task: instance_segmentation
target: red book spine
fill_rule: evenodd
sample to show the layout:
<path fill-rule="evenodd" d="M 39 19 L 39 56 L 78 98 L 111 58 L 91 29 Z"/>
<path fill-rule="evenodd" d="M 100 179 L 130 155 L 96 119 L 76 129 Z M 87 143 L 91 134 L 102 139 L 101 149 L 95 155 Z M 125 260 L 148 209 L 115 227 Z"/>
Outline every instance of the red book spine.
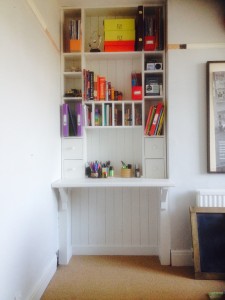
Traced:
<path fill-rule="evenodd" d="M 149 135 L 154 135 L 158 120 L 158 119 L 160 115 L 161 110 L 163 106 L 164 105 L 160 102 L 161 103 L 158 103 L 156 107 L 156 111 L 154 117 L 150 130 Z"/>

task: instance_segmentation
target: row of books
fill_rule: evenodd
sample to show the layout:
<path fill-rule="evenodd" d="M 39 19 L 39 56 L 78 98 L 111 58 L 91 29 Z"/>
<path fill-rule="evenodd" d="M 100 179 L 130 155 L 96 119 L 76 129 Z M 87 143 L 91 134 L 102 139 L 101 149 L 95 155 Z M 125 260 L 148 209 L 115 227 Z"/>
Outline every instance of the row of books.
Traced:
<path fill-rule="evenodd" d="M 85 101 L 90 100 L 101 101 L 118 100 L 122 100 L 122 92 L 115 90 L 110 81 L 107 81 L 105 76 L 97 75 L 94 71 L 90 71 L 85 69 L 83 70 L 84 86 L 84 99 Z"/>
<path fill-rule="evenodd" d="M 164 104 L 161 102 L 160 102 L 156 105 L 154 105 L 150 106 L 146 123 L 145 128 L 144 134 L 147 135 L 151 136 L 154 135 L 161 135 L 163 126 L 165 111 Z"/>
<path fill-rule="evenodd" d="M 67 31 L 68 29 L 69 39 L 74 40 L 80 40 L 81 36 L 81 20 L 79 19 L 70 19 L 72 20 L 68 20 L 67 27 L 68 25 Z"/>
<path fill-rule="evenodd" d="M 63 137 L 74 136 L 82 136 L 82 114 L 83 116 L 82 109 L 82 104 L 81 102 L 77 102 L 75 103 L 68 104 L 66 103 L 62 104 L 61 109 L 61 117 L 62 135 Z"/>
<path fill-rule="evenodd" d="M 92 126 L 94 121 L 94 126 L 112 126 L 113 124 L 113 117 L 114 119 L 114 126 L 122 126 L 123 124 L 122 117 L 123 119 L 122 106 L 120 105 L 115 105 L 114 110 L 114 114 L 113 111 L 112 104 L 109 103 L 103 106 L 104 107 L 97 105 L 94 109 L 94 114 L 93 116 L 92 106 L 85 104 L 84 107 L 83 111 L 84 115 L 84 126 Z M 132 108 L 130 106 L 126 106 L 124 112 L 124 126 L 132 126 L 133 122 Z M 137 106 L 135 107 L 134 116 L 134 126 L 138 126 L 142 125 L 142 111 L 141 106 Z"/>
<path fill-rule="evenodd" d="M 81 50 L 80 49 L 81 42 L 80 44 L 81 38 L 81 20 L 79 19 L 66 19 L 64 23 L 63 34 L 64 48 L 64 52 L 72 52 L 77 50 Z M 75 43 L 76 45 L 74 45 L 74 41 Z"/>

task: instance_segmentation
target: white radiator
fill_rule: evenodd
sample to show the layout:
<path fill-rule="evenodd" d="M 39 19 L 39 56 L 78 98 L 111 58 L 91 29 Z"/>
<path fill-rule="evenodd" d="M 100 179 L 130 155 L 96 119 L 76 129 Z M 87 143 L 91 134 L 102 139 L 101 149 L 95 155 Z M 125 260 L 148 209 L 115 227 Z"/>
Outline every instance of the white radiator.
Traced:
<path fill-rule="evenodd" d="M 225 189 L 220 189 L 216 190 L 212 189 L 205 190 L 205 189 L 203 190 L 197 190 L 196 201 L 196 206 L 199 207 L 225 207 Z"/>

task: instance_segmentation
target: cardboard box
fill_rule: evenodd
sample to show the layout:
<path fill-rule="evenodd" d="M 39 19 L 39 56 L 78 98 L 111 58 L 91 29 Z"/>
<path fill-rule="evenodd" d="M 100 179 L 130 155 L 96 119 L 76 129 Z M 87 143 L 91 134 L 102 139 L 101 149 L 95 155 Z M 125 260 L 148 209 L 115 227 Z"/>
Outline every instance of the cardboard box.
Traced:
<path fill-rule="evenodd" d="M 119 52 L 134 51 L 135 46 L 135 42 L 133 41 L 105 41 L 104 44 L 104 51 L 107 52 Z"/>
<path fill-rule="evenodd" d="M 105 31 L 109 31 L 124 30 L 135 30 L 135 19 L 105 19 L 104 22 L 104 27 Z"/>
<path fill-rule="evenodd" d="M 105 31 L 104 37 L 105 41 L 128 41 L 135 40 L 135 31 L 133 30 L 121 30 L 115 31 L 109 30 L 111 31 Z"/>
<path fill-rule="evenodd" d="M 70 52 L 77 52 L 81 51 L 81 40 L 70 40 L 69 42 L 69 46 Z"/>

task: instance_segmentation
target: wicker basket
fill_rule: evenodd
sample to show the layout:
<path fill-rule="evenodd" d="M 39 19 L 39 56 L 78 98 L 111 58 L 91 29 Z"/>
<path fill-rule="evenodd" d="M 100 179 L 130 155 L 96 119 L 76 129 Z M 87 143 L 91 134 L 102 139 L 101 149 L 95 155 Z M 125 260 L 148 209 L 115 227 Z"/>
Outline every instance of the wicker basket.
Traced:
<path fill-rule="evenodd" d="M 128 178 L 132 177 L 133 175 L 133 170 L 131 169 L 127 169 L 121 168 L 121 177 Z"/>

